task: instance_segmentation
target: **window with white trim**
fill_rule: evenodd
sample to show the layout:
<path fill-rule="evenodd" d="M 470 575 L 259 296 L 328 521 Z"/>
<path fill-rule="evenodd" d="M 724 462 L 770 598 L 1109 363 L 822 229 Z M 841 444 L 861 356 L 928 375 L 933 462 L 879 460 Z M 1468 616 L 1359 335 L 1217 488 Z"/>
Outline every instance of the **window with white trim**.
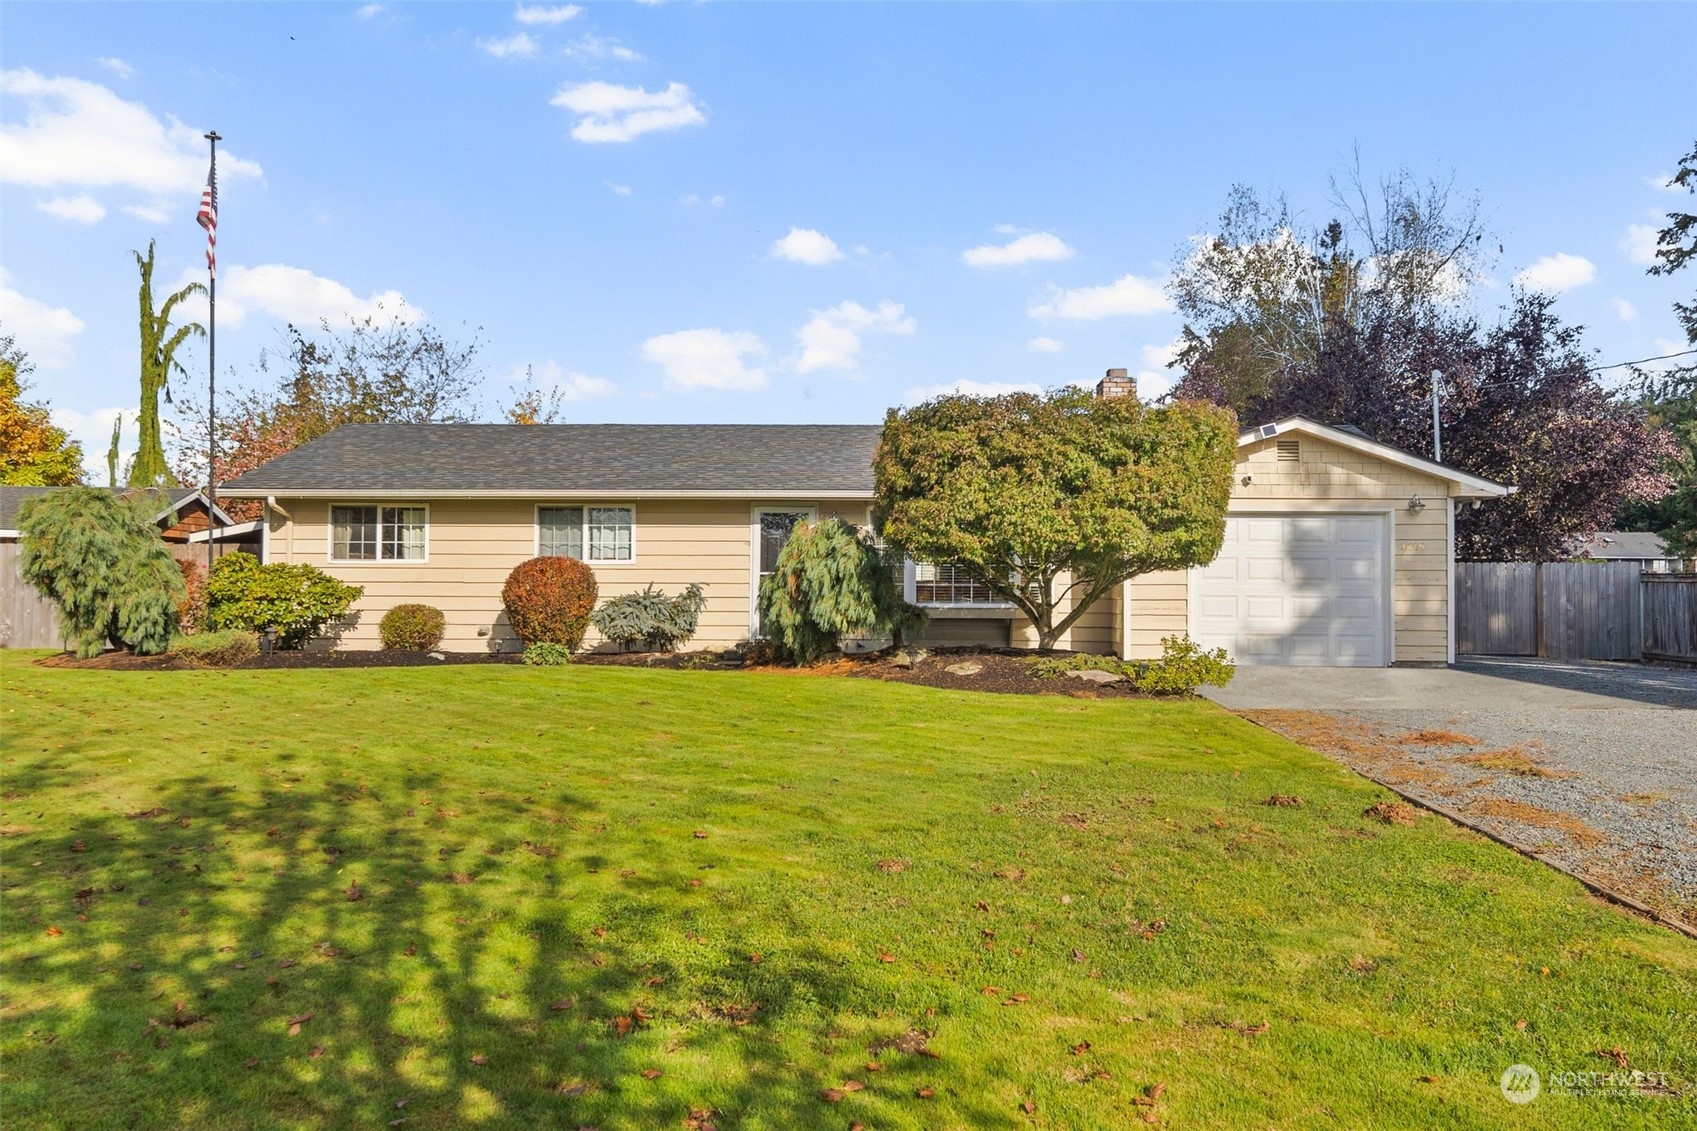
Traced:
<path fill-rule="evenodd" d="M 538 508 L 538 553 L 543 556 L 566 556 L 589 562 L 626 562 L 634 560 L 634 510 L 626 506 L 549 506 Z"/>
<path fill-rule="evenodd" d="M 426 558 L 427 510 L 424 506 L 334 506 L 330 507 L 331 529 L 331 560 L 340 562 L 390 560 L 421 561 Z"/>

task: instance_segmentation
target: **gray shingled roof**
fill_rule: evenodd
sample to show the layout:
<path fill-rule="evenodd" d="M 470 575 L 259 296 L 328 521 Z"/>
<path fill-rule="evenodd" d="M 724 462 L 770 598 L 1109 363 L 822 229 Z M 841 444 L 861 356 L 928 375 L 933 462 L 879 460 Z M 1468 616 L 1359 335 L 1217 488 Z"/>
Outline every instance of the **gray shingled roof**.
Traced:
<path fill-rule="evenodd" d="M 61 487 L 30 487 L 2 486 L 0 490 L 0 529 L 13 530 L 17 528 L 18 511 L 25 499 L 65 489 Z M 159 510 L 161 511 L 197 494 L 196 488 L 146 488 L 148 494 L 158 496 Z M 124 488 L 98 488 L 125 494 L 138 489 Z"/>
<path fill-rule="evenodd" d="M 220 495 L 240 497 L 335 491 L 351 493 L 512 492 L 851 493 L 872 494 L 871 463 L 881 429 L 878 425 L 619 425 L 365 424 L 344 426 L 220 486 Z"/>
<path fill-rule="evenodd" d="M 1654 533 L 1635 532 L 1603 531 L 1580 543 L 1577 553 L 1581 555 L 1604 560 L 1623 560 L 1661 559 L 1671 557 L 1662 539 Z"/>

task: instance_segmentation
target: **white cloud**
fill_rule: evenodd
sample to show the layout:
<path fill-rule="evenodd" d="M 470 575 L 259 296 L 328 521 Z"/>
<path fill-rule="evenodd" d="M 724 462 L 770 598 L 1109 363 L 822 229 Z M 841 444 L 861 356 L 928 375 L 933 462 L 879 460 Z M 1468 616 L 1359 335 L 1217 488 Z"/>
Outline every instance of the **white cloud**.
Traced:
<path fill-rule="evenodd" d="M 1620 321 L 1625 322 L 1630 322 L 1638 319 L 1638 311 L 1629 301 L 1623 298 L 1616 297 L 1611 300 L 1611 305 Z"/>
<path fill-rule="evenodd" d="M 36 202 L 36 208 L 60 219 L 87 225 L 96 223 L 106 215 L 106 209 L 92 197 L 86 194 L 80 194 L 73 197 L 62 197 Z"/>
<path fill-rule="evenodd" d="M 122 475 L 124 467 L 139 445 L 136 430 L 135 410 L 133 406 L 100 408 L 86 412 L 50 405 L 50 422 L 67 432 L 69 438 L 82 444 L 83 468 L 88 484 L 103 486 L 109 484 L 106 457 L 111 444 L 114 423 L 123 416 L 123 427 L 119 445 L 118 472 Z"/>
<path fill-rule="evenodd" d="M 1033 303 L 1027 313 L 1034 318 L 1056 318 L 1074 320 L 1092 320 L 1121 315 L 1141 315 L 1169 311 L 1172 307 L 1161 283 L 1127 274 L 1107 285 L 1066 289 L 1051 288 L 1048 299 Z"/>
<path fill-rule="evenodd" d="M 576 402 L 611 394 L 615 388 L 612 381 L 575 371 L 568 371 L 551 359 L 538 365 L 516 367 L 508 377 L 515 384 L 524 385 L 528 376 L 531 383 L 545 393 L 557 393 L 560 400 L 567 402 Z"/>
<path fill-rule="evenodd" d="M 591 33 L 566 46 L 563 53 L 568 57 L 581 62 L 611 59 L 622 62 L 644 62 L 644 57 L 615 38 L 598 36 Z"/>
<path fill-rule="evenodd" d="M 706 116 L 698 100 L 686 85 L 673 82 L 664 90 L 651 93 L 642 87 L 625 87 L 605 81 L 563 85 L 549 103 L 580 116 L 570 132 L 574 139 L 587 143 L 623 143 L 650 132 L 704 124 Z"/>
<path fill-rule="evenodd" d="M 798 373 L 806 373 L 827 369 L 852 372 L 857 368 L 862 334 L 870 332 L 910 335 L 916 332 L 916 321 L 907 315 L 902 304 L 889 301 L 880 302 L 874 311 L 852 301 L 846 301 L 830 310 L 813 312 L 812 317 L 795 333 L 802 352 L 795 366 Z"/>
<path fill-rule="evenodd" d="M 27 352 L 33 362 L 42 368 L 61 368 L 69 363 L 72 353 L 72 339 L 83 331 L 85 324 L 67 308 L 54 307 L 24 295 L 12 287 L 8 272 L 0 266 L 0 329 L 14 337 L 18 346 Z"/>
<path fill-rule="evenodd" d="M 39 187 L 70 186 L 121 186 L 160 196 L 198 193 L 204 182 L 208 159 L 203 132 L 168 116 L 163 122 L 139 103 L 125 101 L 97 83 L 71 78 L 49 78 L 26 69 L 0 71 L 0 94 L 24 113 L 21 121 L 0 122 L 0 181 Z M 260 166 L 224 151 L 220 152 L 220 173 L 223 180 L 263 176 Z"/>
<path fill-rule="evenodd" d="M 822 266 L 839 260 L 843 257 L 840 249 L 834 241 L 818 230 L 792 227 L 786 235 L 773 243 L 769 253 L 770 257 L 815 266 Z"/>
<path fill-rule="evenodd" d="M 126 214 L 154 224 L 165 224 L 170 222 L 173 217 L 169 206 L 161 201 L 148 205 L 124 205 L 121 210 Z"/>
<path fill-rule="evenodd" d="M 541 45 L 538 40 L 524 32 L 519 32 L 507 37 L 490 39 L 477 39 L 476 45 L 495 58 L 531 58 L 536 56 Z"/>
<path fill-rule="evenodd" d="M 609 181 L 605 183 L 607 188 L 617 195 L 625 197 L 630 197 L 633 193 L 633 186 Z"/>
<path fill-rule="evenodd" d="M 1055 338 L 1047 336 L 1039 336 L 1028 340 L 1027 347 L 1031 352 L 1048 353 L 1059 353 L 1065 350 L 1065 343 Z"/>
<path fill-rule="evenodd" d="M 714 208 L 723 207 L 726 198 L 722 195 L 718 194 L 705 198 L 696 193 L 691 193 L 680 198 L 680 203 L 687 206 L 693 206 L 705 203 Z"/>
<path fill-rule="evenodd" d="M 1688 190 L 1677 184 L 1673 183 L 1673 174 L 1659 174 L 1645 178 L 1645 183 L 1656 190 L 1673 194 L 1683 193 Z"/>
<path fill-rule="evenodd" d="M 385 10 L 384 5 L 377 3 L 368 3 L 356 10 L 356 17 L 362 19 L 372 19 L 382 14 Z"/>
<path fill-rule="evenodd" d="M 1185 345 L 1185 340 L 1181 334 L 1167 343 L 1142 347 L 1140 354 L 1142 365 L 1152 369 L 1171 369 L 1175 367 L 1175 359 Z"/>
<path fill-rule="evenodd" d="M 237 266 L 221 267 L 218 280 L 219 324 L 233 327 L 242 324 L 254 310 L 282 321 L 311 326 L 324 319 L 334 323 L 371 317 L 380 321 L 394 319 L 408 324 L 423 320 L 426 313 L 411 305 L 398 290 L 386 290 L 361 298 L 343 283 L 285 264 L 266 264 L 253 267 Z M 204 323 L 207 310 L 205 296 L 197 296 L 183 304 L 183 318 Z M 175 284 L 175 288 L 203 280 L 203 272 L 192 268 L 184 271 Z"/>
<path fill-rule="evenodd" d="M 1656 263 L 1656 250 L 1659 238 L 1659 230 L 1650 224 L 1630 224 L 1620 245 L 1630 261 L 1636 264 L 1648 266 Z"/>
<path fill-rule="evenodd" d="M 962 262 L 969 266 L 984 268 L 1018 265 L 1038 261 L 1059 261 L 1072 258 L 1077 252 L 1058 237 L 1049 232 L 1034 232 L 1019 236 L 1005 245 L 986 245 L 966 250 L 961 255 Z"/>
<path fill-rule="evenodd" d="M 574 19 L 582 13 L 583 9 L 576 5 L 560 5 L 556 6 L 544 5 L 527 6 L 519 3 L 513 16 L 517 22 L 527 25 L 557 25 Z"/>
<path fill-rule="evenodd" d="M 951 384 L 942 384 L 910 387 L 903 394 L 902 403 L 909 406 L 941 396 L 956 395 L 991 397 L 1019 393 L 1041 394 L 1043 390 L 1036 383 L 982 382 L 969 379 L 964 379 Z"/>
<path fill-rule="evenodd" d="M 98 57 L 95 61 L 121 78 L 127 79 L 133 76 L 134 68 L 121 58 L 115 57 Z"/>
<path fill-rule="evenodd" d="M 1513 278 L 1516 284 L 1530 289 L 1558 293 L 1582 286 L 1594 280 L 1596 273 L 1595 265 L 1589 259 L 1566 252 L 1543 257 L 1521 271 Z"/>
<path fill-rule="evenodd" d="M 744 355 L 760 356 L 767 351 L 758 335 L 747 332 L 726 332 L 712 327 L 674 332 L 649 338 L 642 345 L 643 358 L 662 367 L 666 389 L 676 391 L 707 389 L 750 391 L 764 389 L 769 382 L 764 369 L 745 364 Z"/>

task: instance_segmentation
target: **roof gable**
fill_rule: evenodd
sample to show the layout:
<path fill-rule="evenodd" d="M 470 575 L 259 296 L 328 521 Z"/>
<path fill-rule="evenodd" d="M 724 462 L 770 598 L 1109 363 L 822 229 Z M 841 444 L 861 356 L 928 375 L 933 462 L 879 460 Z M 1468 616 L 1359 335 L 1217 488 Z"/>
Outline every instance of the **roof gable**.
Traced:
<path fill-rule="evenodd" d="M 1452 484 L 1451 494 L 1460 497 L 1501 497 L 1515 492 L 1515 487 L 1497 483 L 1446 464 L 1431 460 L 1400 448 L 1371 439 L 1358 432 L 1325 425 L 1302 416 L 1292 416 L 1280 421 L 1253 428 L 1240 434 L 1238 444 L 1240 448 L 1282 436 L 1306 434 L 1343 448 L 1417 470 Z"/>

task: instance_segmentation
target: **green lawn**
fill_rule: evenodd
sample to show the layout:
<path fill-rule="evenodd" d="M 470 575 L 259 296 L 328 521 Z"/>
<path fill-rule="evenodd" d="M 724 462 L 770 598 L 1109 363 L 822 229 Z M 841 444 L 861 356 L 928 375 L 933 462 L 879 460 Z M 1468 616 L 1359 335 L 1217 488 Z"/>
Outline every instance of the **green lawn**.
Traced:
<path fill-rule="evenodd" d="M 844 678 L 590 667 L 139 673 L 37 669 L 28 654 L 0 653 L 1 907 L 0 1113 L 8 1127 L 522 1127 L 677 1128 L 701 1111 L 718 1128 L 1122 1127 L 1362 1127 L 1691 1126 L 1697 1118 L 1697 944 L 1600 904 L 1562 876 L 1432 817 L 1398 828 L 1362 817 L 1385 794 L 1335 764 L 1206 704 L 961 694 Z M 1639 1069 L 1664 1072 L 1685 1097 L 1579 1098 L 1548 1094 L 1552 1072 L 1606 1072 L 1615 1046 Z M 1547 1093 L 1525 1108 L 1504 1102 L 1497 1080 L 1516 1061 L 1543 1072 Z M 1301 809 L 1261 805 L 1271 793 L 1300 795 Z"/>

